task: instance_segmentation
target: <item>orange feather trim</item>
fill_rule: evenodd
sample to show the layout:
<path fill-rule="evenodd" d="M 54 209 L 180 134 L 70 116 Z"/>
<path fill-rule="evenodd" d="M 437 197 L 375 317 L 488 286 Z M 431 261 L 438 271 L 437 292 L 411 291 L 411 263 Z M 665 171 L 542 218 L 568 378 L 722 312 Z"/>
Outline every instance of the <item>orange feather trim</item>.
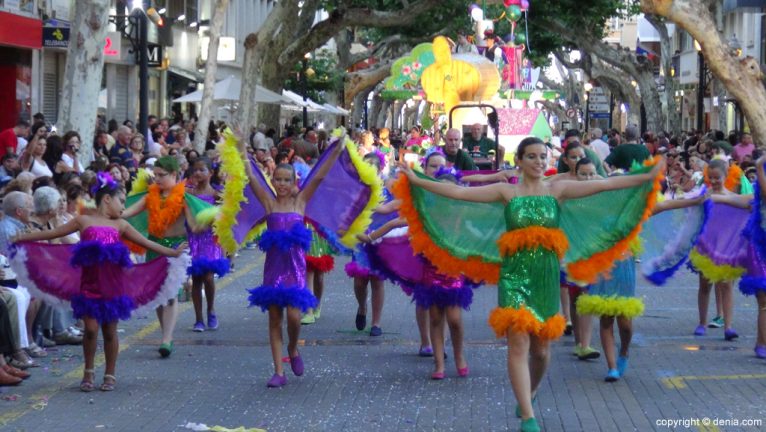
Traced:
<path fill-rule="evenodd" d="M 565 319 L 559 314 L 554 315 L 543 322 L 539 321 L 523 304 L 518 309 L 510 307 L 496 307 L 490 314 L 488 321 L 498 338 L 506 336 L 509 330 L 515 333 L 526 333 L 534 335 L 543 340 L 554 340 L 559 338 L 564 332 L 566 325 Z"/>
<path fill-rule="evenodd" d="M 562 230 L 555 228 L 549 228 L 538 226 L 532 226 L 519 229 L 504 233 L 497 242 L 501 255 L 507 256 L 512 255 L 520 250 L 527 249 L 534 249 L 538 247 L 553 251 L 558 255 L 559 259 L 563 258 L 565 253 L 568 248 L 568 239 Z"/>
<path fill-rule="evenodd" d="M 148 214 L 148 230 L 150 234 L 156 237 L 163 237 L 168 228 L 178 220 L 184 210 L 185 202 L 185 194 L 186 190 L 184 182 L 179 182 L 164 199 L 161 197 L 159 186 L 155 185 L 150 185 L 145 199 L 146 207 Z"/>
<path fill-rule="evenodd" d="M 649 191 L 643 213 L 641 217 L 629 234 L 614 245 L 610 249 L 597 253 L 586 259 L 570 263 L 567 267 L 568 278 L 581 283 L 595 283 L 600 275 L 605 273 L 611 269 L 616 261 L 622 258 L 625 253 L 629 250 L 632 242 L 636 239 L 642 228 L 643 222 L 650 217 L 657 200 L 658 192 L 660 189 L 660 183 L 665 176 L 661 172 L 654 178 L 652 190 Z M 654 165 L 659 162 L 660 157 L 655 157 L 654 159 L 645 161 L 644 166 Z"/>
<path fill-rule="evenodd" d="M 480 257 L 469 257 L 465 259 L 457 258 L 434 243 L 426 231 L 414 205 L 410 189 L 410 184 L 407 176 L 402 176 L 393 184 L 392 191 L 395 197 L 401 200 L 399 215 L 407 220 L 411 239 L 411 245 L 414 251 L 427 257 L 437 268 L 443 274 L 454 277 L 458 277 L 462 274 L 477 282 L 483 281 L 492 284 L 497 283 L 500 272 L 500 264 L 485 263 Z"/>
<path fill-rule="evenodd" d="M 743 172 L 739 166 L 734 164 L 730 164 L 724 184 L 724 187 L 728 190 L 735 193 L 740 193 L 741 177 L 742 179 Z M 704 181 L 707 186 L 710 187 L 710 182 L 708 174 L 708 166 L 705 166 L 703 173 Z"/>

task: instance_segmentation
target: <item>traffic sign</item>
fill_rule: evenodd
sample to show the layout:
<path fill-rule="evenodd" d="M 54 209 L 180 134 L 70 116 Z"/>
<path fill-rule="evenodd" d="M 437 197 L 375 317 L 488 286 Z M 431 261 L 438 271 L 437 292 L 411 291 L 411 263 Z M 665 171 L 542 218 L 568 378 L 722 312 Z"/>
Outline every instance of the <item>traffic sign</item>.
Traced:
<path fill-rule="evenodd" d="M 573 108 L 569 108 L 566 112 L 566 116 L 571 119 L 574 119 L 577 115 L 577 110 Z"/>

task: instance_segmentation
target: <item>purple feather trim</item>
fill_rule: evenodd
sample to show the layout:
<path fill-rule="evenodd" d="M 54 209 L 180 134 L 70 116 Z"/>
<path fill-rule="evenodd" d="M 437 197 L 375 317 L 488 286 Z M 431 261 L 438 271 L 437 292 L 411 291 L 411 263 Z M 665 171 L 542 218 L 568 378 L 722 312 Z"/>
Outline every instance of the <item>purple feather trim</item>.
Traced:
<path fill-rule="evenodd" d="M 372 276 L 370 270 L 361 266 L 357 262 L 351 261 L 345 265 L 344 269 L 346 273 L 349 277 L 367 278 Z"/>
<path fill-rule="evenodd" d="M 191 265 L 187 269 L 187 274 L 191 276 L 203 276 L 209 273 L 214 273 L 221 277 L 228 273 L 230 270 L 230 261 L 225 258 L 220 259 L 198 258 L 194 258 Z"/>
<path fill-rule="evenodd" d="M 746 226 L 743 231 L 743 235 L 748 238 L 755 247 L 760 259 L 766 259 L 766 230 L 764 230 L 762 210 L 761 207 L 763 205 L 758 182 L 756 182 L 754 186 L 755 192 L 752 204 L 753 209 Z"/>
<path fill-rule="evenodd" d="M 455 177 L 458 183 L 460 183 L 463 176 L 462 172 L 458 170 L 453 167 L 449 168 L 442 166 L 434 173 L 433 177 L 437 179 L 441 176 L 446 174 L 447 175 L 451 175 Z"/>
<path fill-rule="evenodd" d="M 89 241 L 85 240 L 75 244 L 72 248 L 72 256 L 69 263 L 73 266 L 79 266 L 83 267 L 106 263 L 106 262 L 116 264 L 122 267 L 131 267 L 133 264 L 130 258 L 130 253 L 127 247 L 122 243 L 115 243 L 105 244 L 98 241 Z"/>
<path fill-rule="evenodd" d="M 742 294 L 747 295 L 755 295 L 759 292 L 766 292 L 766 278 L 760 277 L 756 277 L 745 275 L 740 280 L 739 284 L 739 288 Z"/>
<path fill-rule="evenodd" d="M 267 252 L 274 246 L 283 251 L 287 251 L 296 246 L 307 251 L 309 250 L 312 238 L 312 232 L 301 223 L 296 223 L 288 230 L 266 230 L 261 236 L 258 243 L 259 247 L 262 251 Z"/>
<path fill-rule="evenodd" d="M 437 286 L 416 286 L 414 289 L 414 296 L 413 300 L 417 306 L 425 309 L 435 306 L 442 308 L 454 306 L 459 306 L 468 311 L 473 299 L 473 290 L 470 284 L 464 284 L 460 289 L 447 289 Z"/>
<path fill-rule="evenodd" d="M 291 307 L 298 308 L 305 313 L 308 309 L 316 307 L 318 303 L 317 299 L 307 288 L 296 286 L 291 287 L 273 286 L 267 286 L 263 285 L 246 291 L 250 293 L 248 299 L 250 307 L 256 306 L 260 307 L 263 312 L 266 312 L 270 306 L 278 306 L 282 308 L 290 306 Z"/>
<path fill-rule="evenodd" d="M 129 296 L 121 296 L 107 300 L 103 299 L 91 299 L 81 295 L 76 295 L 71 300 L 71 305 L 75 319 L 80 319 L 86 317 L 95 318 L 100 324 L 121 320 L 126 320 L 130 318 L 132 312 L 136 307 L 134 302 Z"/>

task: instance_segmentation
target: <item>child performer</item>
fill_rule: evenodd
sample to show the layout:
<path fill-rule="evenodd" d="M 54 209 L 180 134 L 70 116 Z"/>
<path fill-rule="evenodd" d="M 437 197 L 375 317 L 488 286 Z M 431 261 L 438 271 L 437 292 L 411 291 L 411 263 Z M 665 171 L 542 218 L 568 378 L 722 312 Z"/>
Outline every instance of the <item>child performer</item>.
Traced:
<path fill-rule="evenodd" d="M 125 202 L 125 191 L 107 173 L 100 173 L 92 194 L 97 205 L 97 212 L 92 215 L 81 215 L 53 230 L 24 234 L 17 237 L 18 251 L 11 262 L 20 280 L 44 300 L 52 304 L 71 303 L 75 318 L 84 320 L 85 336 L 83 343 L 85 366 L 80 389 L 85 392 L 94 391 L 94 359 L 97 347 L 98 327 L 102 330 L 106 360 L 106 369 L 101 391 L 113 391 L 116 383 L 115 371 L 119 345 L 117 333 L 117 319 L 128 319 L 136 307 L 149 308 L 165 302 L 176 295 L 178 285 L 184 278 L 189 259 L 167 259 L 162 257 L 143 264 L 132 265 L 128 249 L 119 239 L 123 237 L 159 255 L 179 257 L 187 245 L 183 242 L 171 249 L 146 239 L 128 223 L 120 218 Z M 54 239 L 68 235 L 78 230 L 82 239 L 77 245 L 53 245 L 28 242 Z"/>
<path fill-rule="evenodd" d="M 522 431 L 540 431 L 532 407 L 532 400 L 548 366 L 550 340 L 560 337 L 564 330 L 565 321 L 559 314 L 559 263 L 566 253 L 570 263 L 567 269 L 570 278 L 590 284 L 626 251 L 629 242 L 637 236 L 642 221 L 647 217 L 654 202 L 662 161 L 652 168 L 646 167 L 631 175 L 587 182 L 561 181 L 546 184 L 543 179 L 547 164 L 548 150 L 541 140 L 528 136 L 519 145 L 515 161 L 521 170 L 523 180 L 517 185 L 502 183 L 470 188 L 429 180 L 404 167 L 405 178 L 400 178 L 394 189 L 395 196 L 402 200 L 400 214 L 407 219 L 415 252 L 422 253 L 443 273 L 453 276 L 464 275 L 475 281 L 498 283 L 499 307 L 491 313 L 489 321 L 498 336 L 506 336 L 508 340 L 508 367 L 513 389 L 519 403 Z M 442 206 L 437 214 L 429 214 L 427 209 L 434 205 Z M 589 223 L 589 230 L 581 230 L 583 223 Z M 455 231 L 455 219 L 463 225 Z M 614 220 L 614 214 L 621 214 L 620 221 Z M 454 221 L 447 225 L 445 217 Z M 505 218 L 497 218 L 501 211 Z"/>
<path fill-rule="evenodd" d="M 766 173 L 763 168 L 766 163 L 766 155 L 756 160 L 756 171 L 757 179 L 755 185 L 755 198 L 751 215 L 744 233 L 750 242 L 748 253 L 747 273 L 741 280 L 739 286 L 741 292 L 746 295 L 755 295 L 758 307 L 756 344 L 754 348 L 754 352 L 757 358 L 766 359 L 766 229 L 764 201 L 766 197 Z"/>
<path fill-rule="evenodd" d="M 192 264 L 187 271 L 192 278 L 192 297 L 195 313 L 195 323 L 192 331 L 203 332 L 205 328 L 202 312 L 202 290 L 204 285 L 205 296 L 207 303 L 207 328 L 214 331 L 219 327 L 214 304 L 216 287 L 215 286 L 215 274 L 222 278 L 230 269 L 230 262 L 221 248 L 211 228 L 207 228 L 203 231 L 189 234 L 189 243 L 192 260 Z M 219 198 L 219 192 L 211 184 L 211 180 L 214 176 L 212 164 L 208 158 L 202 157 L 195 160 L 191 168 L 191 176 L 194 186 L 189 193 L 214 206 Z"/>
<path fill-rule="evenodd" d="M 179 180 L 179 167 L 177 159 L 171 156 L 165 156 L 158 159 L 153 167 L 154 183 L 148 187 L 147 193 L 128 196 L 129 207 L 123 212 L 123 218 L 127 219 L 139 232 L 147 231 L 149 239 L 168 247 L 173 247 L 187 240 L 187 226 L 194 232 L 203 230 L 196 222 L 194 216 L 199 211 L 212 206 L 185 191 L 185 182 Z M 158 351 L 163 358 L 169 357 L 174 350 L 173 335 L 178 313 L 175 299 L 170 299 L 168 303 L 157 308 L 157 314 L 162 332 L 161 344 Z M 151 249 L 146 255 L 147 260 L 153 259 L 156 255 Z M 140 248 L 132 247 L 133 252 L 142 252 Z"/>
<path fill-rule="evenodd" d="M 300 330 L 301 312 L 317 306 L 317 300 L 306 286 L 306 265 L 305 252 L 310 247 L 311 231 L 304 226 L 304 213 L 307 203 L 344 149 L 342 142 L 337 144 L 329 158 L 309 179 L 298 193 L 294 194 L 296 179 L 294 168 L 288 164 L 277 165 L 272 181 L 276 197 L 272 197 L 262 186 L 252 171 L 243 141 L 239 140 L 239 149 L 245 164 L 250 187 L 260 203 L 266 210 L 267 229 L 259 239 L 259 247 L 266 252 L 263 285 L 250 290 L 249 306 L 258 306 L 269 314 L 269 336 L 275 372 L 266 385 L 271 388 L 282 387 L 287 383 L 282 364 L 282 325 L 285 308 L 287 310 L 288 348 L 291 368 L 296 377 L 304 373 L 304 364 L 297 347 Z"/>

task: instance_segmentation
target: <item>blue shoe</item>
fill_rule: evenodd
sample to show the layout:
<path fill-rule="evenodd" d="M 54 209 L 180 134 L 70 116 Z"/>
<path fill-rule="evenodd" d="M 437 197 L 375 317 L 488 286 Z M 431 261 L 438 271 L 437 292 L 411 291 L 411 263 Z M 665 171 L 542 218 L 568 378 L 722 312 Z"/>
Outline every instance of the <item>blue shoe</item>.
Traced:
<path fill-rule="evenodd" d="M 619 376 L 622 377 L 625 373 L 628 366 L 628 357 L 619 356 L 617 360 L 617 371 L 619 372 Z"/>
<path fill-rule="evenodd" d="M 539 425 L 534 417 L 524 420 L 522 420 L 521 427 L 521 431 L 524 432 L 540 432 L 541 430 Z"/>
<path fill-rule="evenodd" d="M 208 314 L 208 321 L 207 326 L 209 330 L 214 330 L 218 329 L 218 323 L 217 318 L 215 314 Z"/>
<path fill-rule="evenodd" d="M 697 336 L 703 336 L 706 334 L 706 330 L 705 326 L 701 325 L 699 325 L 695 328 L 694 335 Z"/>
<path fill-rule="evenodd" d="M 605 378 L 606 383 L 607 382 L 614 382 L 619 380 L 620 378 L 620 374 L 618 370 L 616 369 L 609 369 L 609 370 Z"/>
<path fill-rule="evenodd" d="M 357 330 L 362 331 L 366 326 L 366 315 L 357 314 L 355 320 L 355 325 Z"/>
<path fill-rule="evenodd" d="M 196 332 L 203 332 L 205 331 L 205 327 L 204 323 L 200 321 L 201 322 L 196 322 L 193 327 L 193 331 Z"/>
<path fill-rule="evenodd" d="M 381 336 L 382 334 L 382 330 L 380 327 L 376 326 L 372 326 L 370 332 L 370 336 L 373 337 Z"/>

